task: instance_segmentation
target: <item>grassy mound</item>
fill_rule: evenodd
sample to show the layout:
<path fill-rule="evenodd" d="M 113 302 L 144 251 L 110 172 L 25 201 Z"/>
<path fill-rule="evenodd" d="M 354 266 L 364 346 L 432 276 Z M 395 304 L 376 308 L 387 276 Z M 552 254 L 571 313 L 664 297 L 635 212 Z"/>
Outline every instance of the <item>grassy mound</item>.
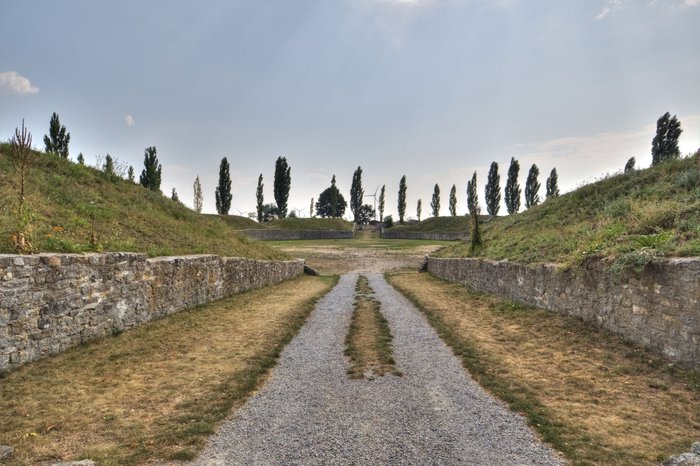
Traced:
<path fill-rule="evenodd" d="M 110 176 L 91 167 L 80 165 L 53 155 L 36 153 L 35 164 L 29 173 L 26 184 L 26 205 L 32 210 L 29 222 L 30 240 L 36 252 L 125 251 L 161 255 L 206 253 L 264 259 L 285 258 L 283 254 L 265 245 L 239 237 L 236 230 L 216 216 L 201 215 L 159 193 L 147 190 L 136 184 L 115 176 Z M 19 180 L 11 158 L 11 147 L 7 144 L 0 144 L 0 252 L 14 253 L 10 238 L 16 230 L 17 221 L 16 214 Z"/>
<path fill-rule="evenodd" d="M 498 218 L 482 225 L 483 247 L 475 254 L 480 257 L 500 260 L 505 259 L 523 263 L 553 262 L 569 265 L 579 264 L 588 260 L 607 259 L 619 266 L 639 269 L 661 257 L 700 256 L 700 176 L 696 156 L 664 163 L 647 169 L 613 175 L 556 198 L 551 199 L 522 213 Z M 470 257 L 469 244 L 461 243 L 445 248 L 435 255 L 441 257 Z"/>

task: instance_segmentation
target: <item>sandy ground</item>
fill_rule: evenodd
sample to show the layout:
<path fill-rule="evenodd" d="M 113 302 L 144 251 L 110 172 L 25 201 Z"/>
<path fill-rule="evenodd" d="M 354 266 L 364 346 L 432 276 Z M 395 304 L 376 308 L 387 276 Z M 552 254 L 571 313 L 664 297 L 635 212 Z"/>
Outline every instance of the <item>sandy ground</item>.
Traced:
<path fill-rule="evenodd" d="M 425 256 L 438 249 L 442 246 L 430 245 L 420 246 L 412 248 L 392 250 L 372 248 L 357 248 L 349 247 L 341 248 L 330 246 L 304 247 L 295 247 L 291 245 L 282 249 L 283 251 L 293 256 L 305 259 L 308 265 L 323 274 L 368 273 L 373 272 L 382 273 L 387 271 L 411 268 L 418 269 L 425 260 Z"/>

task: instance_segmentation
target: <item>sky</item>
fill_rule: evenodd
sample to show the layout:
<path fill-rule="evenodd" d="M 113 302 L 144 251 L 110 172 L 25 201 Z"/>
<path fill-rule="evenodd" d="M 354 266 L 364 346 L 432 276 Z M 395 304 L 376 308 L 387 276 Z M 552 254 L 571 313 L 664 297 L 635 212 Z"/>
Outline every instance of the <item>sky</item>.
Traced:
<path fill-rule="evenodd" d="M 70 157 L 83 153 L 88 164 L 95 165 L 108 154 L 141 173 L 145 147 L 155 146 L 163 169 L 161 190 L 168 195 L 174 187 L 183 203 L 192 207 L 194 177 L 201 177 L 205 212 L 215 213 L 214 193 L 220 160 L 225 156 L 231 165 L 233 215 L 254 212 L 258 174 L 263 174 L 265 202 L 272 202 L 275 159 L 285 156 L 291 168 L 290 208 L 308 217 L 310 200 L 327 188 L 334 173 L 340 190 L 348 201 L 353 171 L 361 165 L 365 195 L 386 184 L 386 213 L 396 216 L 399 179 L 407 177 L 407 216 L 414 217 L 416 201 L 422 198 L 425 219 L 435 183 L 442 189 L 442 215 L 448 215 L 448 193 L 453 184 L 457 186 L 458 214 L 466 213 L 466 184 L 476 170 L 482 209 L 484 185 L 491 161 L 499 163 L 503 187 L 511 157 L 519 160 L 521 188 L 532 164 L 539 166 L 543 199 L 546 175 L 556 166 L 562 193 L 621 169 L 632 155 L 640 168 L 651 164 L 650 149 L 657 118 L 668 111 L 682 121 L 681 152 L 687 154 L 700 149 L 700 0 L 403 0 L 215 0 L 200 2 L 165 0 L 130 0 L 118 2 L 27 0 L 3 2 L 0 63 L 0 140 L 9 139 L 23 118 L 40 150 L 54 111 L 71 134 Z"/>

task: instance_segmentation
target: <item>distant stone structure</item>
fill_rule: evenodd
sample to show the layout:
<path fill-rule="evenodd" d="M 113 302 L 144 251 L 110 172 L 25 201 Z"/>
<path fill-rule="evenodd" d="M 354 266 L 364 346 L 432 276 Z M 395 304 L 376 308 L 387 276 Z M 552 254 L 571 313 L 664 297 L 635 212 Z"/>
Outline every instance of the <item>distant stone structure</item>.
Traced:
<path fill-rule="evenodd" d="M 180 310 L 215 301 L 240 292 L 288 280 L 304 273 L 304 260 L 265 261 L 207 255 L 167 257 L 148 259 L 144 254 L 122 253 L 99 254 L 43 254 L 27 256 L 0 255 L 0 372 L 62 351 L 85 341 L 133 327 Z"/>
<path fill-rule="evenodd" d="M 271 229 L 246 229 L 239 232 L 248 237 L 264 241 L 302 240 L 346 239 L 353 239 L 353 231 L 349 230 L 293 230 Z"/>
<path fill-rule="evenodd" d="M 451 259 L 430 257 L 428 261 L 428 272 L 437 277 L 465 284 L 473 290 L 491 293 L 537 307 L 579 317 L 619 334 L 643 346 L 659 351 L 671 360 L 685 363 L 696 368 L 700 367 L 700 258 L 677 258 L 650 265 L 641 273 L 628 272 L 621 276 L 612 275 L 609 270 L 599 265 L 593 265 L 577 270 L 563 270 L 552 264 L 529 266 L 510 262 L 478 259 Z"/>

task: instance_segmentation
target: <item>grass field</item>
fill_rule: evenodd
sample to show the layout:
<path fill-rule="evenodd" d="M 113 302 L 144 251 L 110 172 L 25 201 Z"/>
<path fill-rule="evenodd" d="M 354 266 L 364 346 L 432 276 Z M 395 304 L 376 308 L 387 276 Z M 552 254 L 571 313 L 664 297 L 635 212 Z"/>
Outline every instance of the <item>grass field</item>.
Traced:
<path fill-rule="evenodd" d="M 35 153 L 36 164 L 29 174 L 27 184 L 27 205 L 32 209 L 29 224 L 30 240 L 36 252 L 126 251 L 147 253 L 151 256 L 202 253 L 265 259 L 286 258 L 283 254 L 263 244 L 240 237 L 237 232 L 216 216 L 201 215 L 157 192 L 150 191 L 136 184 L 115 176 L 108 176 L 99 170 L 72 162 L 54 155 Z M 15 233 L 18 180 L 10 155 L 10 145 L 0 143 L 0 252 L 14 252 L 9 239 Z"/>
<path fill-rule="evenodd" d="M 46 461 L 90 458 L 102 465 L 128 465 L 158 461 L 191 459 L 222 420 L 260 385 L 284 346 L 297 332 L 311 311 L 316 300 L 335 284 L 336 277 L 306 277 L 242 294 L 212 304 L 181 312 L 113 337 L 103 338 L 18 369 L 0 378 L 0 445 L 13 445 L 16 454 L 5 461 L 7 465 L 35 464 Z"/>
<path fill-rule="evenodd" d="M 351 364 L 348 374 L 353 378 L 359 378 L 381 376 L 390 373 L 397 375 L 402 375 L 396 368 L 393 356 L 392 338 L 388 323 L 380 311 L 380 303 L 371 296 L 373 292 L 366 276 L 360 275 L 356 286 L 354 308 L 350 326 L 346 338 L 346 347 L 345 354 L 349 357 Z"/>
<path fill-rule="evenodd" d="M 696 156 L 689 158 L 666 162 L 654 167 L 625 174 L 615 174 L 556 198 L 552 198 L 519 214 L 500 217 L 482 225 L 483 247 L 474 255 L 497 260 L 506 259 L 523 263 L 553 262 L 570 265 L 576 265 L 588 260 L 605 259 L 622 266 L 629 266 L 639 269 L 648 263 L 662 257 L 677 256 L 700 256 L 700 175 Z M 436 255 L 443 257 L 471 257 L 469 244 L 459 243 L 446 248 Z"/>
<path fill-rule="evenodd" d="M 426 274 L 404 273 L 388 275 L 387 280 L 421 308 L 433 327 L 462 360 L 465 367 L 481 385 L 527 417 L 529 424 L 575 465 L 651 465 L 672 455 L 689 450 L 690 444 L 700 438 L 700 373 L 682 369 L 613 335 L 573 318 L 526 307 L 488 295 L 471 293 L 462 286 L 435 279 Z"/>
<path fill-rule="evenodd" d="M 392 226 L 391 230 L 419 231 L 424 232 L 469 232 L 469 218 L 464 215 L 459 215 L 452 217 L 454 216 L 431 217 L 412 225 L 406 224 L 401 225 L 397 223 Z"/>
<path fill-rule="evenodd" d="M 220 216 L 220 218 L 235 229 L 273 229 L 298 231 L 321 230 L 329 230 L 352 231 L 353 227 L 353 223 L 339 218 L 299 218 L 289 217 L 281 219 L 275 219 L 268 222 L 259 223 L 246 217 L 234 216 L 231 215 L 227 216 Z"/>

